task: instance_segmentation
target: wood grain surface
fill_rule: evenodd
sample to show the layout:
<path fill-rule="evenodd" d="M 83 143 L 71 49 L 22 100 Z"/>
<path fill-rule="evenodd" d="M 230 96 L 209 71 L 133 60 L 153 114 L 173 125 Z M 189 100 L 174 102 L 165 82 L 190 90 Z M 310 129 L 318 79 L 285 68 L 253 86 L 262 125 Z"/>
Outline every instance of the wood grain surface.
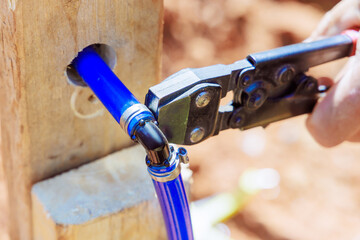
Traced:
<path fill-rule="evenodd" d="M 161 0 L 146 1 L 120 0 L 98 0 L 94 1 L 72 0 L 10 0 L 0 2 L 0 77 L 1 129 L 3 166 L 8 186 L 11 239 L 29 240 L 32 235 L 30 189 L 32 184 L 100 157 L 131 144 L 127 137 L 122 133 L 117 124 L 108 114 L 87 120 L 77 118 L 70 107 L 70 99 L 75 87 L 68 84 L 65 74 L 66 67 L 81 49 L 91 44 L 102 43 L 109 45 L 116 51 L 117 61 L 114 71 L 142 102 L 148 87 L 159 81 L 162 25 L 163 4 Z M 83 114 L 103 106 L 94 104 L 89 90 L 83 89 L 80 93 L 76 105 Z"/>

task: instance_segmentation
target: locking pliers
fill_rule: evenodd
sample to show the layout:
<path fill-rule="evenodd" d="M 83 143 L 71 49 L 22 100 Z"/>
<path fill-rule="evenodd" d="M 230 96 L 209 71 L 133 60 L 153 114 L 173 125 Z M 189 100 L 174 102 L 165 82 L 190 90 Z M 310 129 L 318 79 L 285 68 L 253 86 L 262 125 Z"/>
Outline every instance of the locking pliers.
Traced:
<path fill-rule="evenodd" d="M 358 33 L 354 30 L 349 30 L 340 35 L 309 43 L 300 43 L 249 55 L 244 59 L 229 65 L 215 65 L 196 69 L 186 68 L 169 77 L 159 84 L 150 88 L 146 96 L 145 104 L 153 113 L 160 128 L 170 142 L 178 144 L 189 145 L 196 144 L 229 128 L 236 128 L 243 130 L 259 126 L 264 127 L 273 122 L 311 112 L 319 97 L 319 93 L 326 91 L 326 87 L 319 87 L 316 79 L 305 74 L 309 68 L 337 59 L 354 55 Z M 220 100 L 232 91 L 234 99 L 226 105 L 220 107 Z"/>

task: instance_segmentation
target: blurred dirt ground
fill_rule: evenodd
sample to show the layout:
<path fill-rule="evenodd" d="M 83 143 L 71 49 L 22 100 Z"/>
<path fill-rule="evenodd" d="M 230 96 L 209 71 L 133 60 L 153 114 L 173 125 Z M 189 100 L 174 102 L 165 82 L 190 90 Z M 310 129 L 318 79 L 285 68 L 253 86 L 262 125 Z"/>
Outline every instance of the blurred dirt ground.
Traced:
<path fill-rule="evenodd" d="M 360 144 L 347 143 L 333 149 L 324 149 L 317 145 L 308 134 L 304 126 L 305 116 L 270 125 L 264 130 L 259 128 L 246 131 L 229 130 L 198 145 L 188 148 L 194 177 L 192 192 L 193 199 L 198 199 L 235 188 L 239 177 L 244 170 L 252 167 L 259 168 L 275 168 L 281 176 L 280 186 L 276 189 L 259 194 L 245 209 L 227 222 L 233 239 L 246 239 L 255 240 L 259 239 L 274 240 L 297 239 L 314 240 L 323 239 L 360 240 Z M 198 67 L 220 63 L 228 64 L 243 58 L 248 54 L 284 45 L 302 41 L 311 33 L 326 10 L 330 9 L 337 1 L 331 0 L 303 1 L 269 0 L 165 0 L 164 52 L 163 57 L 163 78 L 185 67 Z M 4 229 L 6 228 L 6 200 L 4 179 L 0 163 L 0 240 L 7 239 Z M 314 70 L 314 76 L 334 76 L 344 62 L 340 61 Z"/>
<path fill-rule="evenodd" d="M 309 135 L 304 125 L 306 115 L 271 125 L 264 130 L 260 128 L 245 131 L 229 130 L 198 145 L 188 148 L 190 157 L 190 166 L 194 172 L 194 182 L 192 188 L 192 195 L 195 200 L 220 192 L 234 189 L 242 172 L 249 168 L 274 168 L 280 173 L 281 180 L 279 188 L 259 194 L 243 211 L 227 222 L 233 239 L 264 239 L 268 240 L 301 239 L 315 240 L 322 239 L 360 240 L 360 144 L 347 143 L 333 149 L 325 149 L 316 144 Z M 166 9 L 165 14 L 163 70 L 163 78 L 185 67 L 198 67 L 220 63 L 228 64 L 245 57 L 247 54 L 302 41 L 311 33 L 325 12 L 338 2 L 325 0 L 311 1 L 240 0 L 165 0 Z M 313 70 L 312 75 L 334 77 L 345 61 L 339 61 Z"/>

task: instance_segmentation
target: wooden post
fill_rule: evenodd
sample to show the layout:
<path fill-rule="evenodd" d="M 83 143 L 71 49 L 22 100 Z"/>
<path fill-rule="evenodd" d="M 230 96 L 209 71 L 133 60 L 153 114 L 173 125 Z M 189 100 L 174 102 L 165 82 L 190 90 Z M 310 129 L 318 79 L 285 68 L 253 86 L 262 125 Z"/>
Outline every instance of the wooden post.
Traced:
<path fill-rule="evenodd" d="M 162 36 L 162 21 L 163 5 L 162 0 L 96 0 L 92 1 L 78 0 L 9 0 L 0 2 L 0 96 L 2 152 L 5 175 L 8 185 L 11 239 L 30 240 L 32 235 L 32 225 L 30 189 L 33 183 L 48 178 L 66 170 L 73 168 L 131 144 L 108 113 L 101 116 L 86 120 L 76 117 L 70 106 L 70 99 L 76 88 L 68 84 L 65 72 L 67 66 L 80 50 L 91 44 L 102 43 L 109 45 L 116 52 L 117 62 L 114 71 L 142 102 L 148 87 L 159 81 L 160 71 L 160 59 Z M 89 90 L 82 89 L 76 103 L 80 111 L 85 113 L 96 110 Z"/>

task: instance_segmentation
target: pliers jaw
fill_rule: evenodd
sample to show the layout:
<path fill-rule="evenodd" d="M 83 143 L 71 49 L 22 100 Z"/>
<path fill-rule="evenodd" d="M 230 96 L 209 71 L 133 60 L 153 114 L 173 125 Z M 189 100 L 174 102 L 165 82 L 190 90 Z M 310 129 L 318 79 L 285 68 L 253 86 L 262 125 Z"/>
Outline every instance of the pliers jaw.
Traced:
<path fill-rule="evenodd" d="M 237 128 L 244 130 L 254 127 L 261 126 L 265 127 L 270 123 L 302 114 L 311 112 L 319 97 L 319 92 L 317 80 L 304 74 L 311 67 L 351 55 L 355 43 L 353 37 L 344 34 L 311 43 L 301 43 L 250 55 L 245 59 L 229 65 L 217 65 L 195 69 L 185 69 L 171 76 L 161 83 L 149 89 L 145 103 L 153 113 L 161 129 L 169 141 L 178 144 L 190 145 L 198 143 L 229 128 Z M 229 91 L 233 91 L 233 101 L 224 106 L 220 106 L 220 101 Z"/>
<path fill-rule="evenodd" d="M 235 82 L 233 74 L 234 69 L 240 69 L 252 66 L 247 60 L 243 60 L 230 65 L 217 65 L 195 69 L 185 69 L 171 76 L 161 83 L 150 88 L 146 98 L 145 103 L 156 117 L 160 127 L 170 142 L 188 145 L 194 144 L 210 136 L 214 135 L 217 128 L 217 122 L 219 111 L 220 100 L 230 91 L 235 87 L 234 82 Z"/>

